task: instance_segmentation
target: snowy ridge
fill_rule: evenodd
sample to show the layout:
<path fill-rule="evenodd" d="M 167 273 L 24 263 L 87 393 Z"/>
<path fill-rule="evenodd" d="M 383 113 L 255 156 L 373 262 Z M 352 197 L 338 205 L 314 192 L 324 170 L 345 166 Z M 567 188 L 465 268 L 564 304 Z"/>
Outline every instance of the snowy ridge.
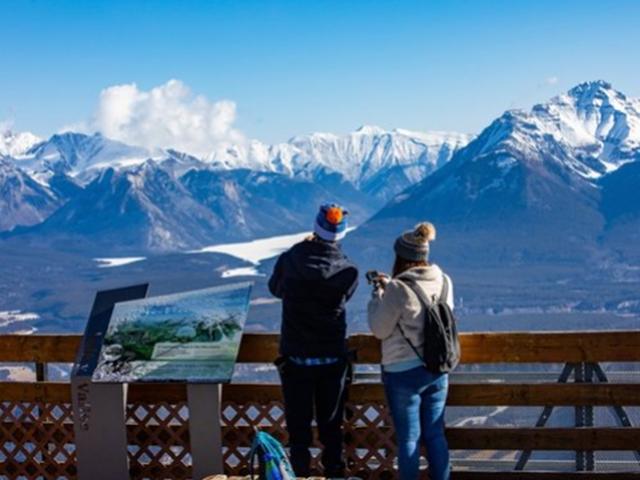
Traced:
<path fill-rule="evenodd" d="M 13 157 L 18 165 L 32 175 L 44 177 L 46 172 L 59 172 L 88 181 L 105 168 L 125 168 L 140 164 L 151 158 L 159 162 L 169 160 L 176 166 L 186 168 L 209 168 L 227 170 L 242 168 L 283 174 L 313 180 L 317 175 L 329 172 L 338 173 L 365 192 L 381 186 L 380 176 L 401 169 L 407 183 L 414 183 L 444 164 L 458 151 L 473 139 L 471 135 L 447 132 L 418 132 L 402 129 L 386 130 L 376 126 L 366 125 L 349 134 L 317 133 L 294 136 L 287 142 L 271 145 L 255 140 L 244 143 L 221 145 L 202 160 L 174 150 L 140 148 L 111 140 L 99 134 L 89 135 L 70 132 L 55 135 L 44 142 L 28 132 L 18 134 L 7 132 L 0 134 L 0 155 Z M 517 110 L 507 111 L 488 128 L 492 133 L 481 150 L 492 150 L 499 144 L 533 155 L 551 141 L 564 151 L 570 150 L 574 170 L 587 178 L 596 178 L 637 157 L 640 146 L 640 99 L 629 98 L 602 80 L 581 84 L 543 104 L 536 105 L 529 111 Z"/>
<path fill-rule="evenodd" d="M 249 142 L 248 147 L 234 146 L 212 152 L 207 160 L 217 167 L 226 169 L 241 168 L 267 171 L 309 178 L 319 171 L 324 170 L 340 173 L 349 181 L 360 188 L 379 173 L 395 167 L 416 167 L 409 174 L 411 181 L 417 181 L 450 159 L 453 153 L 471 140 L 470 135 L 456 133 L 440 132 L 422 133 L 399 129 L 388 131 L 376 126 L 363 126 L 354 132 L 344 135 L 328 133 L 316 133 L 294 137 L 286 143 L 268 145 L 258 141 Z"/>
<path fill-rule="evenodd" d="M 204 159 L 170 149 L 147 149 L 128 145 L 107 138 L 99 134 L 89 135 L 70 132 L 54 135 L 48 140 L 39 142 L 28 134 L 18 134 L 27 139 L 19 143 L 15 140 L 6 140 L 6 155 L 12 157 L 18 166 L 45 186 L 54 174 L 63 174 L 72 178 L 77 184 L 86 185 L 106 169 L 131 169 L 151 159 L 179 176 L 191 169 L 233 170 L 240 169 L 281 174 L 301 180 L 314 181 L 336 173 L 365 193 L 371 193 L 384 202 L 408 186 L 420 180 L 450 159 L 457 150 L 468 143 L 471 137 L 463 134 L 440 132 L 423 133 L 400 130 L 386 131 L 378 127 L 365 126 L 347 135 L 320 133 L 293 137 L 289 142 L 271 145 L 255 140 L 246 143 L 222 145 Z M 390 174 L 392 182 L 384 181 Z"/>
<path fill-rule="evenodd" d="M 517 156 L 531 160 L 553 160 L 584 178 L 594 180 L 628 162 L 640 157 L 640 99 L 630 98 L 612 88 L 609 83 L 601 81 L 583 83 L 543 104 L 535 105 L 531 111 L 514 110 L 506 112 L 483 132 L 484 141 L 474 160 L 482 159 L 486 155 L 495 155 L 501 153 L 508 155 L 518 151 Z"/>
<path fill-rule="evenodd" d="M 108 139 L 97 133 L 91 136 L 78 133 L 68 132 L 54 135 L 49 139 L 34 145 L 22 154 L 15 157 L 15 163 L 35 177 L 45 180 L 53 173 L 62 173 L 80 179 L 91 179 L 93 172 L 98 172 L 107 168 L 113 168 L 126 167 L 139 164 L 154 156 L 164 156 L 163 152 L 152 152 L 143 148 L 130 146 L 119 142 Z"/>
<path fill-rule="evenodd" d="M 16 133 L 9 130 L 4 131 L 0 130 L 0 156 L 16 157 L 22 155 L 35 145 L 43 140 L 29 132 L 24 132 Z"/>

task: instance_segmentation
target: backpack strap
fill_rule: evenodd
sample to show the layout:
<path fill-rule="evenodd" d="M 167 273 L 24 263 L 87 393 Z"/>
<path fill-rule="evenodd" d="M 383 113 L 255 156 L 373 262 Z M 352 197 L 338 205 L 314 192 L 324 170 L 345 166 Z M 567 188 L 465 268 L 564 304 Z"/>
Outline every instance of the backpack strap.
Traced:
<path fill-rule="evenodd" d="M 407 286 L 411 290 L 416 294 L 420 302 L 424 304 L 425 308 L 429 308 L 431 304 L 430 300 L 426 296 L 422 290 L 418 288 L 414 281 L 397 278 L 399 281 Z M 404 332 L 399 321 L 396 325 L 402 336 L 407 343 L 411 348 L 416 355 L 420 360 L 425 368 L 427 366 L 425 361 L 422 355 L 409 339 Z"/>
<path fill-rule="evenodd" d="M 402 328 L 398 322 L 396 325 L 402 336 L 407 343 L 421 362 L 425 368 L 427 367 L 426 363 L 423 357 L 418 350 L 408 338 L 405 334 Z"/>
<path fill-rule="evenodd" d="M 450 287 L 449 283 L 449 279 L 447 275 L 443 272 L 443 284 L 439 300 L 441 302 L 447 303 L 448 296 Z"/>
<path fill-rule="evenodd" d="M 259 454 L 258 450 L 259 448 L 259 431 L 256 427 L 254 430 L 255 434 L 251 447 L 249 454 L 249 479 L 254 480 L 255 478 L 255 466 L 254 466 L 256 458 Z"/>
<path fill-rule="evenodd" d="M 431 299 L 428 297 L 422 288 L 419 287 L 415 281 L 408 279 L 403 279 L 397 278 L 401 283 L 405 285 L 417 296 L 419 301 L 428 309 L 435 301 L 435 295 L 433 299 Z"/>
<path fill-rule="evenodd" d="M 406 279 L 398 279 L 404 284 L 408 286 L 418 297 L 427 308 L 438 302 L 447 302 L 450 286 L 449 280 L 446 274 L 443 273 L 442 279 L 443 283 L 439 297 L 434 296 L 431 300 L 422 289 L 418 287 L 417 283 L 415 281 Z"/>
<path fill-rule="evenodd" d="M 416 295 L 421 303 L 428 309 L 435 303 L 435 295 L 433 301 L 429 299 L 424 291 L 418 287 L 417 283 L 411 280 L 396 278 L 402 283 L 411 289 Z M 427 366 L 425 360 L 418 350 L 408 338 L 404 332 L 399 322 L 396 325 L 402 336 L 426 368 Z M 439 299 L 439 301 L 447 301 L 449 290 L 449 281 L 446 274 L 443 273 L 443 284 Z"/>

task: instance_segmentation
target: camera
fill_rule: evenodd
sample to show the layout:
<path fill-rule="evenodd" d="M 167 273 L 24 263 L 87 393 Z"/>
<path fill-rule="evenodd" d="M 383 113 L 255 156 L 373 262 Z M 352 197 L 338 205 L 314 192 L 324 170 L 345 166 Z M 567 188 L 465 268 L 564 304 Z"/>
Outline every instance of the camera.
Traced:
<path fill-rule="evenodd" d="M 387 275 L 381 272 L 374 270 L 370 270 L 365 275 L 369 285 L 371 285 L 374 287 L 374 291 L 380 289 L 384 289 L 387 282 L 382 279 L 388 280 Z"/>
<path fill-rule="evenodd" d="M 373 284 L 377 282 L 377 280 L 381 275 L 381 273 L 375 270 L 371 270 L 365 273 L 367 281 L 369 284 Z"/>

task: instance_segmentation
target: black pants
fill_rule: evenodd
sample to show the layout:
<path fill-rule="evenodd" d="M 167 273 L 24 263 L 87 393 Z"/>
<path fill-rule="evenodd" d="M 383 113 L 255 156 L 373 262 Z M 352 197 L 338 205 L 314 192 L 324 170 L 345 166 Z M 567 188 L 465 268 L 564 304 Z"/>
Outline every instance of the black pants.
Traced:
<path fill-rule="evenodd" d="M 309 448 L 312 442 L 312 421 L 315 415 L 320 441 L 323 447 L 321 459 L 326 477 L 344 477 L 345 464 L 342 457 L 343 444 L 342 426 L 347 385 L 350 377 L 350 364 L 345 360 L 332 365 L 302 366 L 287 360 L 279 367 L 285 406 L 285 416 L 289 438 L 291 462 L 297 477 L 310 477 L 310 455 Z"/>

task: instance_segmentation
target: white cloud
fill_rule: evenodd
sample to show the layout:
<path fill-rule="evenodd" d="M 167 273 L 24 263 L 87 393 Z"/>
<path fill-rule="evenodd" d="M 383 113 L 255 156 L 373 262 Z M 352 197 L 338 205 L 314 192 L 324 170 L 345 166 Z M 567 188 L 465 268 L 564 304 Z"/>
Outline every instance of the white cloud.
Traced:
<path fill-rule="evenodd" d="M 139 89 L 135 83 L 116 85 L 104 89 L 100 94 L 97 107 L 93 118 L 89 123 L 70 126 L 68 129 L 98 131 L 107 137 L 130 144 L 151 148 L 157 147 L 172 148 L 200 156 L 205 156 L 213 150 L 227 144 L 244 142 L 244 135 L 234 127 L 236 116 L 236 104 L 228 100 L 212 101 L 201 95 L 194 95 L 187 85 L 179 80 L 174 79 L 147 91 Z"/>
<path fill-rule="evenodd" d="M 555 85 L 557 84 L 559 80 L 558 77 L 554 76 L 550 76 L 552 77 L 547 77 L 545 80 L 545 84 L 550 85 Z"/>

